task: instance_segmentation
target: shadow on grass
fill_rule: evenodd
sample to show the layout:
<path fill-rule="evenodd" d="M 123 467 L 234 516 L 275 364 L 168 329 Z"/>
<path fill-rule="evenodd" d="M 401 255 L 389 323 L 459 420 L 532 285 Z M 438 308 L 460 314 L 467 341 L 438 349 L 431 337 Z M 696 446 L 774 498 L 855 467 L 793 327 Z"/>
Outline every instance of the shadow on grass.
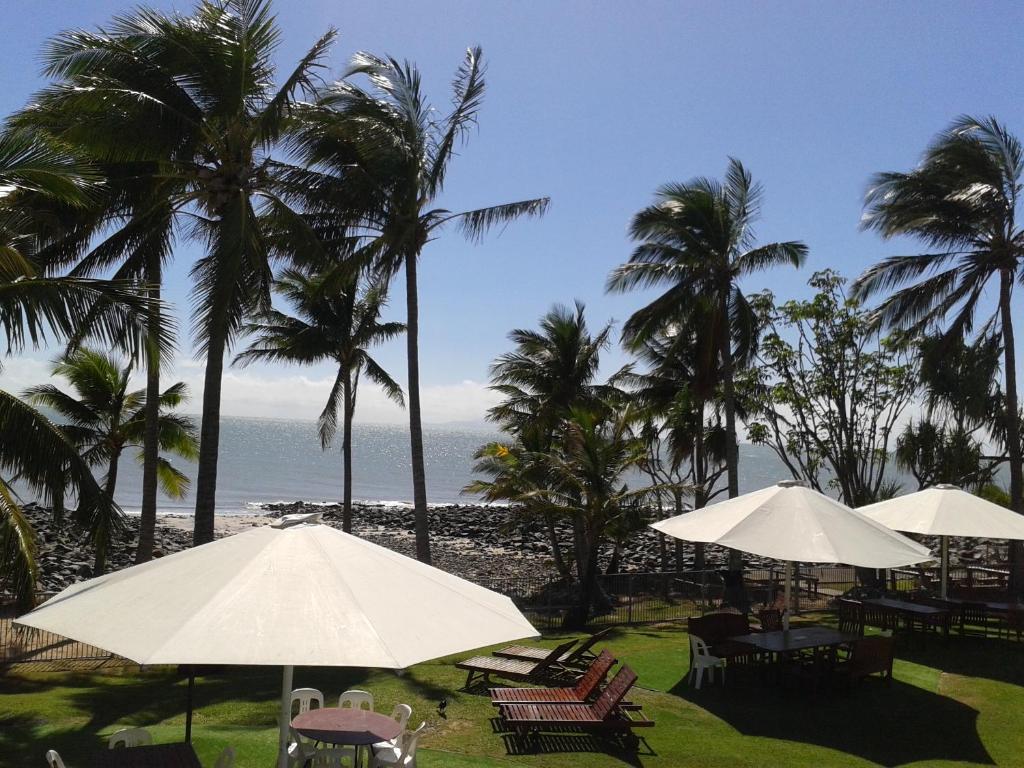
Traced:
<path fill-rule="evenodd" d="M 893 766 L 929 760 L 960 761 L 986 765 L 995 764 L 977 732 L 978 711 L 958 701 L 896 680 L 888 687 L 879 679 L 870 679 L 850 691 L 825 689 L 815 694 L 805 691 L 783 691 L 776 687 L 762 686 L 693 689 L 683 680 L 669 691 L 719 718 L 744 735 L 798 742 L 836 750 L 885 766 Z"/>
<path fill-rule="evenodd" d="M 896 654 L 899 659 L 941 670 L 947 673 L 996 681 L 1024 687 L 1024 643 L 1005 639 L 973 637 L 961 637 L 954 634 L 947 640 L 929 637 L 927 643 L 901 643 Z"/>
<path fill-rule="evenodd" d="M 492 731 L 501 737 L 509 756 L 519 756 L 549 754 L 570 754 L 583 753 L 604 754 L 625 764 L 641 768 L 643 764 L 641 757 L 646 756 L 652 757 L 657 755 L 643 737 L 631 740 L 629 735 L 620 735 L 583 732 L 577 729 L 553 727 L 540 734 L 521 734 L 510 731 L 506 722 L 500 717 L 492 717 L 490 721 Z"/>

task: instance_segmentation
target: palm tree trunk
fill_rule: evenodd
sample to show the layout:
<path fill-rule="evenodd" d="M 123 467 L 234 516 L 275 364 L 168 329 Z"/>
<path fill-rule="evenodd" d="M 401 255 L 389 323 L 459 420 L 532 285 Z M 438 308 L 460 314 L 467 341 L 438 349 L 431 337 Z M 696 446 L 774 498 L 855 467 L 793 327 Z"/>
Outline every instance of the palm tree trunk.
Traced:
<path fill-rule="evenodd" d="M 159 456 L 160 378 L 160 364 L 159 333 L 162 322 L 158 304 L 153 307 L 148 327 L 147 360 L 146 404 L 143 447 L 142 495 L 138 542 L 135 560 L 137 565 L 151 559 L 154 546 L 158 490 L 157 467 Z M 149 295 L 157 304 L 160 299 L 161 264 L 158 254 L 148 261 L 146 278 L 150 285 Z"/>
<path fill-rule="evenodd" d="M 1002 270 L 1000 276 L 1000 311 L 1004 351 L 1006 430 L 1010 477 L 1010 496 L 1011 508 L 1018 513 L 1024 513 L 1024 468 L 1022 460 L 1014 332 L 1013 331 L 1011 303 L 1013 274 L 1008 270 Z M 1020 542 L 1010 542 L 1011 577 L 1012 587 L 1018 590 L 1024 578 L 1024 554 Z"/>
<path fill-rule="evenodd" d="M 738 443 L 735 412 L 734 364 L 731 346 L 731 325 L 729 319 L 728 297 L 724 295 L 719 309 L 722 314 L 720 348 L 722 368 L 723 398 L 724 403 L 726 436 L 726 456 L 728 489 L 729 499 L 739 496 L 738 481 Z M 739 570 L 742 566 L 741 553 L 730 548 L 729 553 L 729 570 Z"/>
<path fill-rule="evenodd" d="M 111 533 L 109 517 L 101 523 L 94 539 L 94 546 L 95 554 L 93 572 L 94 576 L 102 575 L 105 570 L 107 552 L 109 547 Z M 116 488 L 120 452 L 115 452 L 110 460 L 104 489 L 104 493 L 111 506 L 114 502 L 114 492 Z M 106 513 L 111 514 L 113 508 L 107 508 Z"/>
<path fill-rule="evenodd" d="M 343 460 L 343 515 L 342 526 L 344 532 L 351 533 L 352 527 L 352 426 L 354 411 L 354 404 L 352 395 L 351 372 L 346 371 L 343 383 L 343 442 L 342 446 Z"/>
<path fill-rule="evenodd" d="M 410 423 L 411 463 L 413 486 L 414 521 L 417 559 L 430 565 L 431 557 L 421 416 L 418 356 L 418 332 L 417 253 L 410 253 L 405 257 L 407 305 L 407 330 L 408 403 Z"/>
<path fill-rule="evenodd" d="M 204 383 L 203 405 L 196 489 L 196 502 L 193 541 L 194 546 L 210 542 L 214 540 L 216 487 L 219 451 L 219 432 L 223 363 L 227 340 L 227 334 L 221 323 L 211 330 Z"/>
<path fill-rule="evenodd" d="M 572 575 L 563 555 L 555 523 L 554 517 L 550 515 L 545 515 L 545 527 L 552 552 L 553 561 L 557 571 L 562 578 L 567 578 Z"/>

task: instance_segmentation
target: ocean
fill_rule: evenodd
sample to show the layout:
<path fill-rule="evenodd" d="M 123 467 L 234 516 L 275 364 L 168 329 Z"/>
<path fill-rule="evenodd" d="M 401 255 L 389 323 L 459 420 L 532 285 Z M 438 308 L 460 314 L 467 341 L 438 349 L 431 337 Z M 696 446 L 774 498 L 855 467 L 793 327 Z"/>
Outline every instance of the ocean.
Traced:
<path fill-rule="evenodd" d="M 342 494 L 342 460 L 339 442 L 327 451 L 321 450 L 314 421 L 226 417 L 222 419 L 216 510 L 222 514 L 252 513 L 260 504 L 281 501 L 339 502 Z M 408 430 L 401 425 L 354 425 L 353 500 L 371 503 L 408 503 L 412 498 Z M 424 437 L 428 498 L 431 504 L 469 503 L 477 500 L 460 492 L 472 479 L 473 452 L 483 444 L 501 437 L 489 427 L 424 425 Z M 755 490 L 790 476 L 771 450 L 763 446 L 740 445 L 740 492 Z M 135 459 L 137 451 L 132 449 L 123 455 L 115 497 L 127 512 L 138 512 L 141 502 L 141 469 Z M 157 507 L 161 513 L 192 513 L 195 499 L 192 492 L 184 500 L 171 500 L 160 494 Z M 174 458 L 175 465 L 195 480 L 196 465 Z M 917 486 L 904 484 L 909 491 Z"/>

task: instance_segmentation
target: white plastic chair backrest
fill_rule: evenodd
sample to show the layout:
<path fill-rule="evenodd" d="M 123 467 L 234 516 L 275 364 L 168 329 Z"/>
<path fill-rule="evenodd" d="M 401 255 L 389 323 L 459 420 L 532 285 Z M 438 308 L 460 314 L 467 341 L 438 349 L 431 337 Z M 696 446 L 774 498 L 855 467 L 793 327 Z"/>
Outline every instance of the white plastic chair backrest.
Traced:
<path fill-rule="evenodd" d="M 391 718 L 397 722 L 404 733 L 412 712 L 410 705 L 398 703 L 394 707 L 391 714 Z"/>
<path fill-rule="evenodd" d="M 215 768 L 233 768 L 235 756 L 235 750 L 231 747 L 226 747 L 219 756 L 215 764 Z"/>
<path fill-rule="evenodd" d="M 374 711 L 374 704 L 372 694 L 366 691 L 352 689 L 344 692 L 339 698 L 339 707 L 343 708 L 347 706 L 359 709 L 367 709 L 370 711 Z"/>
<path fill-rule="evenodd" d="M 704 640 L 695 635 L 690 635 L 691 646 L 694 656 L 699 656 L 706 657 L 711 655 L 708 647 Z"/>
<path fill-rule="evenodd" d="M 306 764 L 310 768 L 344 768 L 344 762 L 352 753 L 351 748 L 348 749 L 340 748 L 317 749 L 313 755 Z"/>
<path fill-rule="evenodd" d="M 316 703 L 319 708 L 323 708 L 324 704 L 324 698 L 322 692 L 316 689 L 308 688 L 295 689 L 291 693 L 291 709 L 293 716 L 307 712 L 312 708 L 311 704 Z M 297 701 L 298 707 L 297 711 L 294 709 Z"/>
<path fill-rule="evenodd" d="M 56 750 L 49 750 L 46 754 L 46 759 L 48 768 L 66 768 L 65 764 Z"/>
<path fill-rule="evenodd" d="M 111 736 L 107 746 L 111 749 L 120 748 L 130 748 L 140 746 L 149 745 L 153 743 L 151 734 L 146 730 L 142 728 L 129 728 L 118 731 Z"/>
<path fill-rule="evenodd" d="M 415 731 L 407 731 L 400 736 L 401 744 L 401 752 L 399 756 L 399 765 L 407 758 L 414 756 L 417 748 L 418 739 L 422 734 L 425 729 L 426 724 L 424 720 Z"/>

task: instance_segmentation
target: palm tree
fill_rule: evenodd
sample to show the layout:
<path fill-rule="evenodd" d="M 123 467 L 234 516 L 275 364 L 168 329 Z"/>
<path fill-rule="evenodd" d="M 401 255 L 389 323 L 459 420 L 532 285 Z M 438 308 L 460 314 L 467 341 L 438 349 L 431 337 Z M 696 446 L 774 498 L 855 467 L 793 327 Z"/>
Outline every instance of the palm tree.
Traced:
<path fill-rule="evenodd" d="M 608 348 L 611 328 L 609 323 L 592 335 L 586 323 L 584 304 L 576 302 L 573 309 L 557 304 L 541 318 L 539 330 L 515 329 L 508 335 L 514 346 L 513 350 L 498 357 L 490 368 L 491 389 L 503 396 L 503 401 L 489 410 L 488 418 L 517 439 L 525 451 L 542 455 L 549 450 L 560 425 L 574 407 L 595 406 L 601 397 L 609 394 L 609 388 L 593 383 L 599 369 L 601 352 Z M 556 567 L 564 577 L 570 572 L 563 558 L 553 516 L 542 514 Z M 525 462 L 522 469 L 528 473 L 533 465 Z"/>
<path fill-rule="evenodd" d="M 53 365 L 53 375 L 64 378 L 71 384 L 74 394 L 70 394 L 53 385 L 39 385 L 26 390 L 25 397 L 29 402 L 55 411 L 64 421 L 62 430 L 81 452 L 83 460 L 91 467 L 106 466 L 104 493 L 109 500 L 114 501 L 120 458 L 125 448 L 143 445 L 146 431 L 146 390 L 128 391 L 131 367 L 123 367 L 112 356 L 88 349 L 78 349 Z M 193 461 L 198 454 L 198 441 L 192 419 L 165 412 L 180 405 L 187 397 L 187 387 L 180 381 L 159 394 L 158 445 L 161 450 Z M 94 575 L 103 574 L 112 534 L 120 527 L 119 515 L 95 520 L 92 533 L 95 550 Z M 189 479 L 161 455 L 157 463 L 157 473 L 163 492 L 171 498 L 184 499 L 189 487 Z"/>
<path fill-rule="evenodd" d="M 759 215 L 762 189 L 738 160 L 730 158 L 724 182 L 706 178 L 665 185 L 657 191 L 654 204 L 637 213 L 629 231 L 638 243 L 629 262 L 613 270 L 606 288 L 619 293 L 640 288 L 665 288 L 664 292 L 631 316 L 622 329 L 627 343 L 638 343 L 673 324 L 694 325 L 711 341 L 700 364 L 706 371 L 719 370 L 725 419 L 728 490 L 730 498 L 738 495 L 738 445 L 736 423 L 735 367 L 748 361 L 756 341 L 756 315 L 738 285 L 743 276 L 781 265 L 802 266 L 808 249 L 802 242 L 792 241 L 757 245 L 752 225 Z"/>
<path fill-rule="evenodd" d="M 269 154 L 287 127 L 298 93 L 312 91 L 314 75 L 334 35 L 333 29 L 316 42 L 278 89 L 273 88 L 274 59 L 281 32 L 266 0 L 203 0 L 189 17 L 144 9 L 118 17 L 104 32 L 70 31 L 55 37 L 44 52 L 47 72 L 58 81 L 42 91 L 20 118 L 103 162 L 122 169 L 131 168 L 152 194 L 152 210 L 141 211 L 144 223 L 152 215 L 188 215 L 188 233 L 205 246 L 205 253 L 193 266 L 196 341 L 206 357 L 194 538 L 197 545 L 212 540 L 214 532 L 221 390 L 224 355 L 242 328 L 246 314 L 269 304 L 272 275 L 269 248 L 263 225 L 263 214 L 304 227 L 285 202 L 289 166 Z"/>
<path fill-rule="evenodd" d="M 425 244 L 436 238 L 446 225 L 456 225 L 468 239 L 477 241 L 490 229 L 524 216 L 539 216 L 547 209 L 547 197 L 459 212 L 438 207 L 451 161 L 468 130 L 475 126 L 485 90 L 482 50 L 470 48 L 453 81 L 453 108 L 443 116 L 433 109 L 423 94 L 419 72 L 412 64 L 361 53 L 356 55 L 346 77 L 322 94 L 318 107 L 305 117 L 311 125 L 299 141 L 306 164 L 324 168 L 321 177 L 303 173 L 304 185 L 312 192 L 308 207 L 328 219 L 348 221 L 371 239 L 355 249 L 345 269 L 369 268 L 380 278 L 389 280 L 404 270 L 406 284 L 408 400 L 417 558 L 430 563 L 430 551 L 421 418 L 419 372 L 419 316 L 417 266 Z M 369 78 L 370 90 L 360 88 L 351 79 L 361 74 Z"/>
<path fill-rule="evenodd" d="M 920 334 L 948 319 L 941 338 L 955 343 L 974 330 L 978 314 L 984 311 L 984 289 L 995 280 L 998 286 L 997 310 L 985 319 L 977 336 L 982 339 L 994 334 L 1001 338 L 1005 384 L 1003 415 L 996 431 L 1002 432 L 1009 460 L 1011 508 L 1024 513 L 1024 483 L 1012 303 L 1013 284 L 1024 277 L 1021 266 L 1024 255 L 1024 231 L 1018 224 L 1019 195 L 1024 175 L 1024 155 L 1019 140 L 992 116 L 981 120 L 966 116 L 959 118 L 928 147 L 920 164 L 913 171 L 876 174 L 867 195 L 863 226 L 888 238 L 911 235 L 927 245 L 927 253 L 889 257 L 865 272 L 854 285 L 857 297 L 866 297 L 905 285 L 878 306 L 878 322 Z"/>
<path fill-rule="evenodd" d="M 359 380 L 362 374 L 380 386 L 387 396 L 399 405 L 405 405 L 401 388 L 370 354 L 371 347 L 402 334 L 406 326 L 398 322 L 380 322 L 380 315 L 386 301 L 384 290 L 377 285 L 361 290 L 355 278 L 341 290 L 331 290 L 322 276 L 309 276 L 291 269 L 278 280 L 277 290 L 296 311 L 295 317 L 273 309 L 268 310 L 247 326 L 246 331 L 256 336 L 250 347 L 235 359 L 242 364 L 258 361 L 284 362 L 309 365 L 330 361 L 337 365 L 337 373 L 326 404 L 318 420 L 321 445 L 324 450 L 331 444 L 337 429 L 339 405 L 342 412 L 343 492 L 343 529 L 350 533 L 352 524 L 352 429 Z"/>
<path fill-rule="evenodd" d="M 93 169 L 63 147 L 23 132 L 0 132 L 0 267 L 0 325 L 10 351 L 45 344 L 49 333 L 78 341 L 90 335 L 109 345 L 131 351 L 144 331 L 152 303 L 139 295 L 132 284 L 77 278 L 47 278 L 41 275 L 34 256 L 51 237 L 51 221 L 36 215 L 39 201 L 72 206 L 82 205 L 92 190 Z M 111 503 L 98 486 L 90 470 L 66 435 L 43 415 L 13 395 L 0 390 L 0 586 L 16 595 L 20 608 L 32 607 L 38 573 L 34 532 L 10 483 L 13 477 L 53 505 L 55 518 L 62 518 L 64 497 L 69 491 L 79 500 L 75 518 L 86 524 L 111 517 Z M 163 335 L 158 343 L 165 348 L 169 340 Z"/>

